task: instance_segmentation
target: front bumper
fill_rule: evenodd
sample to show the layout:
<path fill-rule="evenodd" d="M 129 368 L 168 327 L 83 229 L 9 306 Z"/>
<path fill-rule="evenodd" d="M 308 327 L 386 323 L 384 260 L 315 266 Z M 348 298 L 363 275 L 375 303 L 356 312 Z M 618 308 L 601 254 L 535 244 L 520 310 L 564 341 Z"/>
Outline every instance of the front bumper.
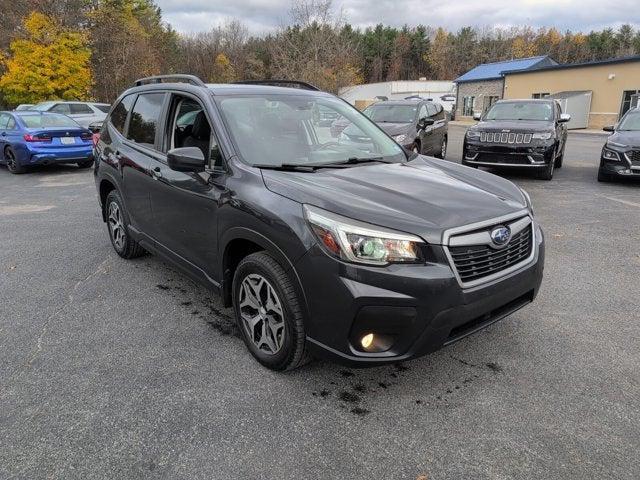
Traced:
<path fill-rule="evenodd" d="M 543 168 L 549 164 L 554 159 L 555 149 L 555 143 L 551 142 L 549 143 L 512 145 L 498 144 L 495 145 L 465 140 L 463 147 L 463 162 L 474 165 L 483 166 L 530 168 Z"/>
<path fill-rule="evenodd" d="M 544 265 L 544 238 L 538 231 L 534 259 L 522 268 L 493 282 L 472 288 L 464 288 L 459 285 L 441 247 L 432 246 L 435 261 L 422 265 L 393 265 L 383 268 L 358 266 L 337 261 L 315 246 L 297 262 L 296 268 L 302 284 L 310 318 L 306 327 L 309 347 L 317 355 L 351 366 L 371 366 L 419 357 L 454 342 L 495 322 L 533 301 L 541 283 Z M 365 353 L 358 348 L 358 339 L 368 331 L 393 339 L 388 350 L 378 353 Z"/>
<path fill-rule="evenodd" d="M 600 166 L 599 168 L 602 173 L 612 176 L 629 177 L 640 177 L 640 162 L 634 161 L 631 158 L 631 152 L 626 152 L 610 149 L 618 154 L 620 159 L 619 161 L 608 159 L 604 157 L 604 148 L 601 157 Z"/>

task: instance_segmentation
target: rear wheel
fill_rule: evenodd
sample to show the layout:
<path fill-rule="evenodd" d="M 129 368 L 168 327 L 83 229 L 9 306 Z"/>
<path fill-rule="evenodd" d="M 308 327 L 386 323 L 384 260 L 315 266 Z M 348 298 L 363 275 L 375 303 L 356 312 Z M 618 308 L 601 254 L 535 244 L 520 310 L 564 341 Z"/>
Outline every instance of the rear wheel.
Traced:
<path fill-rule="evenodd" d="M 127 227 L 129 220 L 120 195 L 117 190 L 112 190 L 107 196 L 105 204 L 108 230 L 112 245 L 118 255 L 126 259 L 130 259 L 138 257 L 145 253 L 144 249 L 131 237 Z"/>
<path fill-rule="evenodd" d="M 12 149 L 8 147 L 5 151 L 5 159 L 8 171 L 14 174 L 21 174 L 26 172 L 26 168 L 19 163 L 17 159 L 15 154 Z"/>
<path fill-rule="evenodd" d="M 245 257 L 238 266 L 235 272 L 233 282 L 233 302 L 237 324 L 247 347 L 256 360 L 266 367 L 273 370 L 289 370 L 299 367 L 308 361 L 305 342 L 305 332 L 302 311 L 298 295 L 288 274 L 276 260 L 265 252 L 258 252 Z"/>
<path fill-rule="evenodd" d="M 94 161 L 92 160 L 86 160 L 88 161 L 79 162 L 77 163 L 78 167 L 82 169 L 89 168 L 94 164 Z"/>

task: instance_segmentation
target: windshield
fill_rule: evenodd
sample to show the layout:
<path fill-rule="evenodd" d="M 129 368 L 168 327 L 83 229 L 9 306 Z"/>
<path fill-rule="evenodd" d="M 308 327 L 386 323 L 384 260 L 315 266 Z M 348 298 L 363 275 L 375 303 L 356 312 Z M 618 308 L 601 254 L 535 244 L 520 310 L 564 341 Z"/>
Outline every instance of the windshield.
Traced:
<path fill-rule="evenodd" d="M 385 161 L 406 161 L 403 150 L 384 133 L 357 110 L 345 102 L 333 97 L 301 95 L 264 94 L 252 95 L 216 96 L 224 121 L 243 160 L 251 165 L 321 165 L 347 162 L 351 159 L 379 159 Z M 321 117 L 329 116 L 337 118 L 341 116 L 352 122 L 350 134 L 332 132 L 331 122 L 324 122 Z"/>
<path fill-rule="evenodd" d="M 411 123 L 415 121 L 418 105 L 371 105 L 362 112 L 375 122 L 380 123 Z"/>
<path fill-rule="evenodd" d="M 30 107 L 30 110 L 37 111 L 46 111 L 53 105 L 52 102 L 42 102 Z"/>
<path fill-rule="evenodd" d="M 640 131 L 640 111 L 635 111 L 631 112 L 628 112 L 623 118 L 618 126 L 618 130 L 631 131 Z"/>
<path fill-rule="evenodd" d="M 61 114 L 40 114 L 36 115 L 30 114 L 19 114 L 20 118 L 27 128 L 49 128 L 53 127 L 70 128 L 78 128 L 79 126 L 73 119 Z"/>
<path fill-rule="evenodd" d="M 485 120 L 521 120 L 544 121 L 549 121 L 553 120 L 553 105 L 550 103 L 542 103 L 532 102 L 530 103 L 522 102 L 516 103 L 500 103 L 494 104 L 485 116 Z"/>

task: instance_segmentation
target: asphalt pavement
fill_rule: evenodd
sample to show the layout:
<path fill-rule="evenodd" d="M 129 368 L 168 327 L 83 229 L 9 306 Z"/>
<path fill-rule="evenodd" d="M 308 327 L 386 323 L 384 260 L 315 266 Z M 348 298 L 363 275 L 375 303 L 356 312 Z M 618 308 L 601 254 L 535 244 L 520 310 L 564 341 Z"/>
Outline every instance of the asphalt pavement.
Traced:
<path fill-rule="evenodd" d="M 528 190 L 548 241 L 545 278 L 537 301 L 508 318 L 433 355 L 399 365 L 357 370 L 318 361 L 290 373 L 273 373 L 255 363 L 236 334 L 230 311 L 221 307 L 219 300 L 152 255 L 128 262 L 115 255 L 99 214 L 92 172 L 71 166 L 43 168 L 17 177 L 0 168 L 0 479 L 417 479 L 531 479 L 640 478 L 640 241 L 640 183 L 598 184 L 595 175 L 603 136 L 571 134 L 563 167 L 550 182 L 536 180 L 526 173 L 499 172 Z M 448 159 L 460 161 L 463 128 L 452 127 Z"/>

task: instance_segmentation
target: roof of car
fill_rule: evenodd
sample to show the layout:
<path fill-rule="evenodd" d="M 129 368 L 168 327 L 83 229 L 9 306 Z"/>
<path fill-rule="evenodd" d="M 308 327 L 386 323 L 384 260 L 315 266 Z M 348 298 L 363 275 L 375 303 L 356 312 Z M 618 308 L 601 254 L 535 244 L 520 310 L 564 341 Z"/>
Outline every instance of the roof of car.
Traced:
<path fill-rule="evenodd" d="M 505 99 L 499 100 L 495 103 L 553 103 L 555 100 L 551 98 L 543 98 L 541 99 Z"/>
<path fill-rule="evenodd" d="M 413 106 L 419 103 L 424 102 L 428 102 L 428 99 L 418 98 L 413 98 L 411 99 L 388 100 L 375 102 L 375 103 L 371 105 L 404 105 Z"/>
<path fill-rule="evenodd" d="M 239 84 L 206 84 L 206 87 L 216 95 L 250 94 L 289 94 L 316 96 L 331 96 L 331 94 L 325 92 L 298 88 L 286 87 L 267 85 Z"/>

